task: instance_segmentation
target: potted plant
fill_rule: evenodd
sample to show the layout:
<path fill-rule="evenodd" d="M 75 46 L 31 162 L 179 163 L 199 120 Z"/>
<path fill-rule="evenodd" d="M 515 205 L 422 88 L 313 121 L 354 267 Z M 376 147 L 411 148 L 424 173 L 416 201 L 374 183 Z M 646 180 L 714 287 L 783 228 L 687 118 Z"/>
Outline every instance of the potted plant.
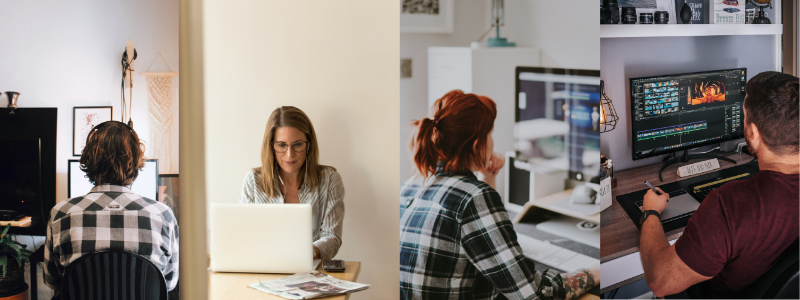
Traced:
<path fill-rule="evenodd" d="M 10 297 L 27 291 L 28 287 L 24 279 L 24 268 L 25 263 L 30 263 L 29 256 L 33 253 L 26 249 L 26 245 L 20 243 L 13 239 L 15 235 L 7 234 L 11 225 L 7 225 L 0 236 L 0 269 L 2 269 L 2 277 L 0 277 L 0 297 Z"/>

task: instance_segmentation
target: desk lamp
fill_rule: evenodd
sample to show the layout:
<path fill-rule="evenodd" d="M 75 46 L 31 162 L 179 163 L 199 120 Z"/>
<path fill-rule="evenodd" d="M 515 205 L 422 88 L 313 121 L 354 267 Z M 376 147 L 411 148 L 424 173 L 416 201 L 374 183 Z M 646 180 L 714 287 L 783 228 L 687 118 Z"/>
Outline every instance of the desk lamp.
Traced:
<path fill-rule="evenodd" d="M 496 35 L 495 39 L 490 37 L 487 41 L 487 47 L 515 47 L 515 43 L 511 42 L 508 42 L 506 38 L 500 37 L 500 27 L 504 25 L 504 0 L 492 0 L 492 17 L 493 23 L 489 30 L 495 27 Z"/>

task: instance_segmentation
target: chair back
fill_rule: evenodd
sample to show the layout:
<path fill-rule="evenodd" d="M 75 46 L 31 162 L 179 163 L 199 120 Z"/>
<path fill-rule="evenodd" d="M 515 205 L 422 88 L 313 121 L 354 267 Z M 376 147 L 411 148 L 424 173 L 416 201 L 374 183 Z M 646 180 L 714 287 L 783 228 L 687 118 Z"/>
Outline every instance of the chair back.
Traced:
<path fill-rule="evenodd" d="M 742 294 L 742 298 L 753 299 L 800 299 L 800 246 L 798 246 L 798 241 L 795 241 L 781 256 L 772 268 L 745 289 Z"/>
<path fill-rule="evenodd" d="M 98 300 L 102 299 L 139 300 L 149 299 L 154 300 L 168 300 L 168 294 L 166 281 L 162 273 L 149 259 L 137 254 L 119 251 L 107 251 L 94 253 L 83 256 L 67 266 L 61 286 L 61 299 L 68 300 Z"/>

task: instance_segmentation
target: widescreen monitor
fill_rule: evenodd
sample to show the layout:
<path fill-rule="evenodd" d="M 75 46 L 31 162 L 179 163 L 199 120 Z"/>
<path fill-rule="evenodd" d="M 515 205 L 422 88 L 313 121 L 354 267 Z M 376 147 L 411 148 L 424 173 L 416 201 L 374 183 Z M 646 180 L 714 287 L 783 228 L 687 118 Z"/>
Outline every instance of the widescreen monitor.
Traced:
<path fill-rule="evenodd" d="M 633 160 L 646 158 L 718 143 L 743 137 L 743 104 L 747 77 L 745 68 L 731 69 L 670 75 L 630 78 L 631 100 L 631 135 Z"/>
<path fill-rule="evenodd" d="M 30 215 L 41 200 L 41 176 L 40 139 L 36 138 L 28 139 L 4 139 L 0 140 L 0 210 L 13 210 Z"/>
<path fill-rule="evenodd" d="M 146 161 L 143 169 L 139 171 L 138 176 L 129 188 L 136 194 L 153 200 L 157 200 L 158 184 L 158 161 L 154 159 L 150 159 Z M 68 160 L 68 198 L 72 198 L 88 194 L 94 186 L 85 175 L 85 174 L 80 168 L 79 160 Z"/>
<path fill-rule="evenodd" d="M 600 71 L 530 67 L 516 67 L 516 95 L 514 137 L 514 149 L 521 159 L 530 164 L 533 172 L 551 173 L 557 171 L 566 171 L 570 179 L 587 181 L 599 174 L 600 154 L 600 134 L 599 130 L 600 108 Z"/>

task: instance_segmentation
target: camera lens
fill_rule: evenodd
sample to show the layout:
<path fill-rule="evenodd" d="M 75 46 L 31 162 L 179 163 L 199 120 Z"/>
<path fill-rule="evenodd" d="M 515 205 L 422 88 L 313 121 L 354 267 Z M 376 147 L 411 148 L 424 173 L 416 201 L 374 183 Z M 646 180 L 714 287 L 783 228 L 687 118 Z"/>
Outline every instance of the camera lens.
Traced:
<path fill-rule="evenodd" d="M 635 7 L 622 7 L 622 12 L 621 19 L 623 24 L 635 24 L 637 20 L 636 11 Z"/>
<path fill-rule="evenodd" d="M 651 13 L 641 13 L 640 16 L 640 24 L 653 24 L 653 14 Z"/>
<path fill-rule="evenodd" d="M 617 4 L 617 0 L 603 0 L 601 8 L 601 24 L 618 24 L 620 19 L 620 12 L 619 8 Z"/>
<path fill-rule="evenodd" d="M 600 24 L 610 24 L 611 20 L 611 10 L 607 8 L 601 8 L 600 11 Z"/>
<path fill-rule="evenodd" d="M 667 11 L 656 11 L 654 15 L 655 17 L 655 21 L 654 19 L 655 24 L 668 24 L 669 20 L 669 15 Z"/>

